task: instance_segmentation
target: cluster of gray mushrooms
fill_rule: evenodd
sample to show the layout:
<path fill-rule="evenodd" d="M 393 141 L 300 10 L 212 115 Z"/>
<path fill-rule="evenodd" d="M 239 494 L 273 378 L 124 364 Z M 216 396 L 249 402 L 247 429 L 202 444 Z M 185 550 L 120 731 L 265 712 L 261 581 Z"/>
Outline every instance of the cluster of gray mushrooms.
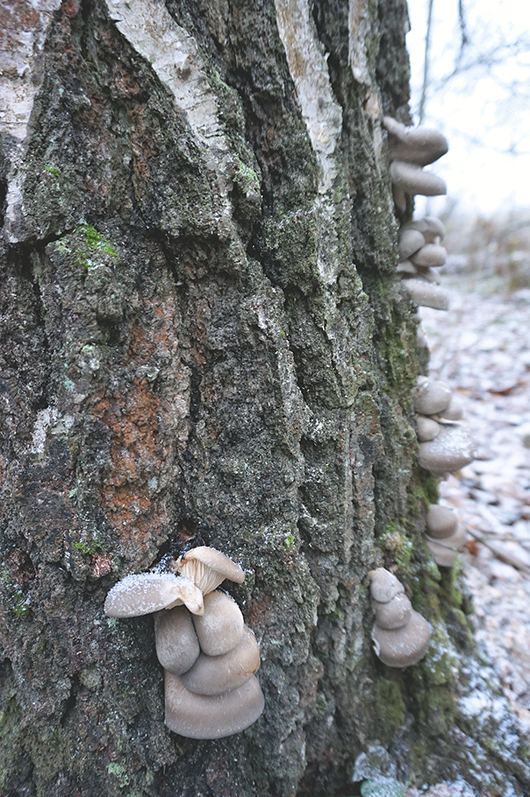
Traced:
<path fill-rule="evenodd" d="M 260 665 L 260 652 L 253 632 L 246 626 L 239 607 L 229 595 L 216 589 L 226 579 L 242 584 L 244 571 L 224 554 L 210 547 L 200 546 L 173 561 L 168 572 L 157 571 L 125 577 L 109 591 L 104 606 L 107 616 L 123 618 L 154 614 L 156 653 L 165 673 L 165 723 L 173 732 L 194 739 L 217 739 L 240 732 L 256 721 L 264 709 L 264 698 L 255 674 Z M 440 478 L 458 470 L 474 458 L 474 442 L 460 422 L 462 411 L 448 384 L 419 375 L 413 398 L 421 466 Z M 402 583 L 389 571 L 381 567 L 370 572 L 372 606 L 376 615 L 372 635 L 376 655 L 388 666 L 401 668 L 416 664 L 428 651 L 431 629 L 429 623 L 413 608 Z M 408 127 L 387 116 L 384 120 L 390 156 L 390 172 L 397 209 L 405 211 L 408 196 L 446 194 L 445 182 L 423 168 L 448 152 L 447 140 L 439 132 L 420 127 Z M 446 264 L 446 251 L 441 245 L 445 232 L 443 224 L 436 218 L 429 217 L 404 224 L 399 231 L 399 274 L 404 288 L 413 304 L 444 310 L 449 309 L 448 294 L 439 284 L 435 269 Z M 465 529 L 448 506 L 431 505 L 426 520 L 428 546 L 438 566 L 452 567 L 465 540 Z"/>
<path fill-rule="evenodd" d="M 165 723 L 173 731 L 185 737 L 199 739 L 217 739 L 240 732 L 256 721 L 264 709 L 264 698 L 255 674 L 260 664 L 259 648 L 253 633 L 246 625 L 239 607 L 231 597 L 216 588 L 226 579 L 241 584 L 244 579 L 244 571 L 225 555 L 211 547 L 201 546 L 189 551 L 173 563 L 174 572 L 153 572 L 127 576 L 116 584 L 107 595 L 104 608 L 107 616 L 123 618 L 154 613 L 156 652 L 165 673 Z"/>
<path fill-rule="evenodd" d="M 420 375 L 413 395 L 420 465 L 440 479 L 460 469 L 475 458 L 475 444 L 468 430 L 460 422 L 462 412 L 458 400 L 445 382 Z M 413 610 L 404 593 L 403 585 L 387 570 L 379 568 L 370 573 L 372 604 L 376 616 L 372 634 L 376 655 L 388 666 L 405 667 L 418 662 L 426 653 L 429 645 L 430 627 L 426 620 Z M 383 123 L 387 131 L 391 178 L 396 206 L 401 213 L 407 209 L 407 196 L 423 195 L 433 196 L 446 194 L 446 186 L 442 178 L 423 169 L 448 152 L 446 137 L 437 131 L 422 127 L 408 127 L 389 117 L 385 117 Z M 397 270 L 407 294 L 414 305 L 443 310 L 450 308 L 448 292 L 440 286 L 436 270 L 446 264 L 447 254 L 441 243 L 445 234 L 444 226 L 438 218 L 428 217 L 401 225 L 398 243 L 400 260 Z M 436 563 L 443 567 L 453 567 L 466 538 L 465 529 L 451 509 L 440 505 L 431 505 L 426 518 L 426 541 Z"/>

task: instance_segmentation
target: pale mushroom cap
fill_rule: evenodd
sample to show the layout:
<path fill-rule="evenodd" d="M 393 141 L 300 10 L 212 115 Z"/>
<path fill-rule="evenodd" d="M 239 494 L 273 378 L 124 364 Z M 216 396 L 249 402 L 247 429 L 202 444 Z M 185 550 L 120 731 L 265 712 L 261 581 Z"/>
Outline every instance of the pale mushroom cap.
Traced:
<path fill-rule="evenodd" d="M 400 262 L 397 267 L 396 272 L 401 275 L 407 277 L 412 277 L 417 276 L 418 273 L 416 268 L 409 259 L 407 259 Z"/>
<path fill-rule="evenodd" d="M 399 628 L 405 625 L 409 622 L 412 611 L 412 606 L 410 600 L 404 593 L 400 593 L 386 603 L 380 603 L 377 601 L 372 601 L 372 606 L 375 612 L 376 618 L 376 623 L 380 628 L 387 629 L 394 629 Z"/>
<path fill-rule="evenodd" d="M 417 386 L 413 392 L 413 403 L 415 411 L 419 414 L 429 416 L 441 413 L 448 407 L 451 400 L 452 392 L 450 387 L 444 382 L 440 380 L 428 379 L 422 379 L 417 381 Z"/>
<path fill-rule="evenodd" d="M 426 267 L 441 267 L 446 263 L 447 255 L 445 248 L 437 244 L 430 243 L 425 245 L 420 249 L 410 256 L 410 258 L 414 265 Z"/>
<path fill-rule="evenodd" d="M 410 299 L 417 305 L 427 307 L 439 310 L 449 310 L 449 294 L 445 289 L 439 286 L 423 280 L 413 278 L 404 280 L 402 284 L 408 294 Z"/>
<path fill-rule="evenodd" d="M 437 238 L 441 240 L 445 237 L 445 228 L 442 222 L 437 217 L 425 217 L 425 218 L 409 222 L 401 228 L 403 231 L 411 229 L 421 232 L 425 240 L 425 243 L 435 243 Z"/>
<path fill-rule="evenodd" d="M 182 681 L 185 687 L 196 694 L 207 695 L 218 695 L 242 686 L 258 670 L 260 663 L 260 657 L 259 648 L 253 632 L 245 625 L 242 638 L 238 645 L 227 653 L 223 655 L 213 657 L 201 653 L 191 668 L 182 677 Z"/>
<path fill-rule="evenodd" d="M 455 565 L 457 557 L 457 552 L 455 548 L 443 544 L 437 540 L 427 538 L 427 545 L 437 565 L 444 567 L 452 567 Z"/>
<path fill-rule="evenodd" d="M 240 687 L 216 696 L 198 695 L 186 689 L 180 677 L 166 671 L 165 676 L 165 724 L 174 732 L 188 738 L 201 739 L 216 739 L 235 734 L 247 728 L 258 719 L 264 709 L 264 698 L 257 678 L 253 676 Z"/>
<path fill-rule="evenodd" d="M 143 573 L 127 576 L 120 581 L 111 589 L 107 595 L 104 606 L 105 613 L 110 616 L 123 618 L 139 616 L 169 608 L 175 605 L 185 603 L 192 612 L 198 613 L 203 611 L 203 601 L 202 594 L 188 579 L 176 576 L 170 573 Z"/>
<path fill-rule="evenodd" d="M 436 421 L 431 418 L 421 415 L 416 416 L 416 427 L 418 440 L 421 442 L 429 441 L 433 439 L 439 434 L 440 426 Z"/>
<path fill-rule="evenodd" d="M 157 656 L 160 663 L 165 669 L 177 675 L 185 673 L 193 666 L 200 654 L 200 649 L 198 640 L 190 613 L 184 606 L 178 606 L 166 611 L 159 612 L 155 616 L 155 639 Z"/>
<path fill-rule="evenodd" d="M 398 247 L 401 260 L 405 260 L 424 246 L 426 242 L 424 236 L 419 230 L 403 228 L 399 234 L 399 243 Z"/>
<path fill-rule="evenodd" d="M 426 653 L 429 648 L 431 628 L 428 622 L 417 612 L 412 610 L 409 622 L 403 627 L 393 630 L 386 630 L 374 624 L 372 631 L 372 637 L 376 654 L 385 665 L 400 668 L 416 664 Z"/>
<path fill-rule="evenodd" d="M 440 281 L 439 275 L 432 269 L 428 267 L 420 266 L 416 265 L 415 267 L 417 276 L 419 280 L 438 285 Z"/>
<path fill-rule="evenodd" d="M 222 553 L 212 547 L 200 546 L 189 551 L 182 557 L 177 560 L 176 566 L 178 571 L 192 581 L 205 595 L 214 590 L 226 579 L 239 583 L 243 583 L 245 577 L 243 569 Z"/>
<path fill-rule="evenodd" d="M 455 472 L 469 463 L 475 458 L 476 448 L 475 442 L 463 426 L 441 426 L 440 433 L 434 440 L 420 444 L 418 458 L 421 466 L 436 475 Z"/>
<path fill-rule="evenodd" d="M 399 594 L 404 592 L 404 587 L 397 577 L 384 568 L 378 568 L 368 573 L 371 580 L 371 595 L 372 599 L 380 603 L 386 603 Z"/>
<path fill-rule="evenodd" d="M 204 615 L 193 619 L 201 650 L 208 656 L 216 656 L 223 655 L 238 645 L 241 640 L 243 633 L 244 621 L 241 611 L 233 599 L 225 593 L 214 591 L 204 597 Z"/>
<path fill-rule="evenodd" d="M 452 535 L 456 531 L 458 522 L 457 517 L 453 511 L 447 507 L 436 504 L 431 506 L 427 514 L 426 523 L 427 529 L 429 536 L 439 539 L 446 538 Z"/>
<path fill-rule="evenodd" d="M 389 148 L 392 157 L 398 158 L 423 166 L 433 162 L 447 153 L 448 149 L 448 144 L 446 139 L 439 131 L 422 126 L 416 127 L 403 125 L 391 117 L 383 118 L 383 123 L 389 134 Z"/>
<path fill-rule="evenodd" d="M 456 421 L 462 419 L 463 415 L 463 409 L 461 400 L 453 394 L 449 406 L 443 411 L 443 417 L 448 420 Z"/>
<path fill-rule="evenodd" d="M 447 186 L 443 179 L 432 173 L 424 171 L 420 166 L 400 160 L 395 160 L 390 164 L 389 171 L 391 179 L 394 186 L 408 194 L 415 195 L 435 196 L 447 194 Z"/>

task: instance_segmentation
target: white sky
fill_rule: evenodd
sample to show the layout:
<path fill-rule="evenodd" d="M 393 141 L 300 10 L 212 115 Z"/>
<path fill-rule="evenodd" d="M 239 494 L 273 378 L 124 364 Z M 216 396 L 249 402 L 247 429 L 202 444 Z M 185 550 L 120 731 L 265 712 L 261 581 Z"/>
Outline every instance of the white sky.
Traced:
<path fill-rule="evenodd" d="M 448 200 L 458 199 L 457 209 L 489 215 L 499 209 L 508 210 L 514 207 L 530 207 L 530 4 L 522 0 L 463 0 L 470 43 L 465 49 L 461 64 L 467 67 L 457 76 L 443 83 L 442 79 L 452 72 L 459 49 L 461 38 L 458 22 L 458 0 L 434 0 L 431 58 L 431 90 L 428 96 L 423 124 L 440 129 L 448 137 L 450 152 L 431 168 L 448 183 Z M 411 58 L 412 106 L 416 124 L 423 72 L 423 60 L 428 0 L 409 0 L 411 27 L 407 42 Z M 519 41 L 518 54 L 503 52 L 498 64 L 491 66 L 491 55 L 499 55 L 501 46 Z M 479 54 L 490 53 L 489 65 L 472 67 Z M 433 213 L 440 212 L 447 200 L 438 199 L 428 210 Z M 510 148 L 526 154 L 508 155 Z"/>

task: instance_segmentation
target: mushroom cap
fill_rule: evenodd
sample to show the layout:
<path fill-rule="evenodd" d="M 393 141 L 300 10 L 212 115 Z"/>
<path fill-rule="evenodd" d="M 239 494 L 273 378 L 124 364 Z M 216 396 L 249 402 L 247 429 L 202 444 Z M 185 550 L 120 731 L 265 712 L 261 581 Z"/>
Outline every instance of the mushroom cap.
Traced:
<path fill-rule="evenodd" d="M 451 508 L 436 504 L 431 506 L 428 512 L 426 520 L 427 531 L 430 537 L 438 539 L 448 538 L 456 531 L 458 522 L 457 517 Z"/>
<path fill-rule="evenodd" d="M 443 411 L 443 417 L 448 420 L 456 421 L 461 419 L 463 416 L 463 409 L 461 401 L 457 395 L 453 394 L 449 406 Z"/>
<path fill-rule="evenodd" d="M 157 656 L 160 663 L 165 669 L 177 675 L 185 673 L 193 666 L 200 654 L 200 647 L 191 616 L 185 606 L 178 606 L 166 611 L 159 612 L 155 616 L 155 639 Z"/>
<path fill-rule="evenodd" d="M 429 623 L 417 612 L 412 610 L 410 620 L 405 626 L 392 630 L 384 629 L 375 624 L 372 630 L 372 637 L 376 654 L 385 665 L 400 668 L 415 664 L 425 655 L 429 647 L 431 628 Z"/>
<path fill-rule="evenodd" d="M 412 606 L 410 600 L 404 593 L 396 594 L 388 603 L 380 603 L 377 601 L 372 601 L 372 607 L 375 612 L 376 618 L 375 622 L 380 628 L 387 629 L 394 629 L 399 628 L 407 624 L 410 619 L 412 611 Z"/>
<path fill-rule="evenodd" d="M 468 431 L 462 426 L 456 425 L 452 426 L 441 426 L 439 435 L 432 441 L 420 443 L 418 460 L 421 466 L 436 475 L 456 472 L 474 459 L 476 454 L 476 445 Z"/>
<path fill-rule="evenodd" d="M 441 282 L 438 274 L 432 268 L 416 265 L 415 266 L 417 278 L 421 281 L 425 281 L 437 285 Z"/>
<path fill-rule="evenodd" d="M 258 670 L 260 663 L 260 657 L 259 648 L 253 632 L 245 625 L 241 640 L 237 646 L 224 655 L 216 656 L 209 656 L 201 653 L 190 669 L 182 675 L 182 682 L 186 688 L 197 694 L 206 695 L 218 695 L 242 686 Z"/>
<path fill-rule="evenodd" d="M 389 134 L 388 142 L 391 156 L 423 166 L 433 162 L 447 153 L 448 149 L 447 139 L 438 131 L 424 126 L 415 127 L 403 125 L 391 117 L 383 118 L 383 123 Z"/>
<path fill-rule="evenodd" d="M 193 583 L 186 578 L 169 573 L 143 573 L 127 576 L 118 582 L 107 594 L 104 606 L 105 613 L 110 616 L 123 618 L 139 616 L 170 608 L 184 603 L 193 614 L 200 614 L 203 610 L 203 596 Z"/>
<path fill-rule="evenodd" d="M 438 414 L 444 411 L 449 405 L 452 394 L 451 388 L 444 382 L 440 380 L 428 379 L 423 378 L 417 381 L 417 385 L 413 392 L 413 403 L 415 411 L 420 414 L 428 416 Z"/>
<path fill-rule="evenodd" d="M 399 263 L 395 272 L 405 277 L 416 277 L 418 273 L 416 268 L 409 259 L 405 259 Z"/>
<path fill-rule="evenodd" d="M 380 567 L 373 570 L 368 573 L 371 580 L 371 598 L 379 603 L 387 603 L 397 595 L 404 592 L 404 587 L 397 577 L 384 568 Z"/>
<path fill-rule="evenodd" d="M 180 677 L 166 671 L 165 676 L 165 724 L 174 732 L 188 738 L 201 739 L 216 739 L 235 734 L 247 728 L 258 719 L 264 709 L 264 698 L 257 678 L 253 676 L 240 687 L 216 696 L 206 696 L 193 693 L 185 687 Z"/>
<path fill-rule="evenodd" d="M 452 567 L 455 565 L 457 557 L 457 550 L 453 547 L 446 545 L 439 541 L 427 537 L 426 539 L 427 545 L 437 565 L 444 567 Z"/>
<path fill-rule="evenodd" d="M 441 310 L 449 310 L 449 293 L 443 288 L 421 279 L 410 278 L 403 281 L 403 286 L 407 292 L 411 301 L 420 306 Z"/>
<path fill-rule="evenodd" d="M 243 583 L 245 577 L 243 569 L 218 550 L 207 546 L 200 546 L 189 551 L 176 561 L 176 569 L 182 574 L 191 580 L 205 595 L 214 590 L 226 579 L 239 583 Z"/>
<path fill-rule="evenodd" d="M 401 231 L 410 230 L 416 230 L 422 233 L 426 243 L 435 243 L 437 239 L 443 240 L 445 236 L 445 228 L 442 222 L 437 217 L 426 217 L 422 219 L 409 222 L 401 228 Z"/>
<path fill-rule="evenodd" d="M 215 590 L 204 597 L 204 614 L 193 619 L 201 650 L 208 656 L 217 656 L 225 654 L 240 643 L 243 633 L 244 621 L 241 611 L 235 601 L 229 595 Z"/>
<path fill-rule="evenodd" d="M 408 194 L 415 195 L 435 196 L 447 194 L 447 187 L 445 181 L 437 175 L 423 170 L 421 166 L 406 162 L 403 160 L 395 160 L 390 164 L 389 171 L 391 180 L 394 186 Z"/>
<path fill-rule="evenodd" d="M 433 439 L 439 434 L 440 426 L 434 419 L 419 414 L 416 418 L 416 427 L 418 440 L 421 442 L 429 441 Z"/>
<path fill-rule="evenodd" d="M 404 227 L 400 230 L 398 247 L 401 260 L 405 260 L 424 246 L 426 242 L 422 233 L 418 230 Z"/>
<path fill-rule="evenodd" d="M 426 267 L 441 267 L 446 263 L 447 253 L 444 247 L 434 243 L 428 243 L 411 255 L 410 258 L 414 265 Z"/>

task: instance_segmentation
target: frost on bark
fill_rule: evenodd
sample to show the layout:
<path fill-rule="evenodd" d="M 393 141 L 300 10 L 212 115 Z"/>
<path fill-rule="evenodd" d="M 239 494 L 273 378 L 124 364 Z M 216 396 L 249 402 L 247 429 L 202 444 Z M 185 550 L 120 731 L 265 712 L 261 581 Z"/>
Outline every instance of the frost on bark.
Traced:
<path fill-rule="evenodd" d="M 439 573 L 421 540 L 425 507 L 437 495 L 432 481 L 417 466 L 410 395 L 418 370 L 415 324 L 395 281 L 396 229 L 381 122 L 383 112 L 407 121 L 406 7 L 401 0 L 261 0 L 199 0 L 195 3 L 155 0 L 5 0 L 0 11 L 2 155 L 0 164 L 1 212 L 1 569 L 0 792 L 11 797 L 121 795 L 232 797 L 353 794 L 354 761 L 373 746 L 385 747 L 398 777 L 418 783 L 462 777 L 472 785 L 486 782 L 490 794 L 524 795 L 529 775 L 515 726 L 473 658 L 464 600 L 452 575 Z M 261 645 L 265 713 L 247 732 L 215 742 L 186 740 L 163 725 L 163 680 L 155 655 L 151 617 L 116 621 L 103 615 L 104 595 L 121 576 L 145 570 L 191 545 L 213 545 L 244 566 L 245 585 L 230 588 Z M 433 624 L 433 643 L 425 661 L 403 672 L 378 663 L 371 650 L 367 570 L 382 565 L 395 569 L 417 607 Z"/>

